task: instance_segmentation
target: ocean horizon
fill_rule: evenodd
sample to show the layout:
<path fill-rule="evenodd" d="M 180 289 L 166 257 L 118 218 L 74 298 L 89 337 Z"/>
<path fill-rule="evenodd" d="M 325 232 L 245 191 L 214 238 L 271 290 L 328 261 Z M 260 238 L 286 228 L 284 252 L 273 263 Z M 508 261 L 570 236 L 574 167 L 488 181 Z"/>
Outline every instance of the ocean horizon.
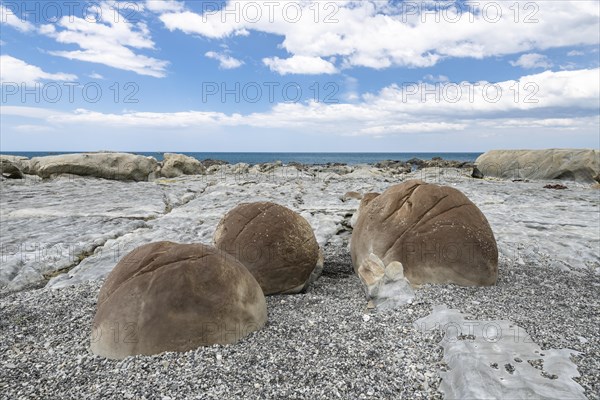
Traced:
<path fill-rule="evenodd" d="M 445 160 L 451 160 L 465 162 L 474 162 L 483 152 L 376 152 L 370 153 L 348 152 L 249 152 L 173 152 L 183 154 L 201 160 L 211 159 L 225 161 L 231 164 L 242 163 L 254 164 L 279 161 L 286 163 L 295 162 L 310 165 L 333 163 L 342 163 L 350 165 L 357 164 L 371 164 L 386 160 L 405 161 L 415 158 L 426 160 L 430 160 L 437 156 Z M 54 151 L 40 152 L 22 151 L 18 152 L 2 151 L 0 155 L 8 155 L 23 156 L 29 158 L 55 155 L 84 153 L 86 151 Z M 129 151 L 127 153 L 154 157 L 159 161 L 163 161 L 163 154 L 171 152 L 141 152 Z"/>

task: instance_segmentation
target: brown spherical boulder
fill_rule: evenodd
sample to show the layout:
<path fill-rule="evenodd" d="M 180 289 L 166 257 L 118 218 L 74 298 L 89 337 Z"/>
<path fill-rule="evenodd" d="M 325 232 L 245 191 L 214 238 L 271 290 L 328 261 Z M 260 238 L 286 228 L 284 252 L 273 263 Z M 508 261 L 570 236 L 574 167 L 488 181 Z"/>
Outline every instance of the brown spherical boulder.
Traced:
<path fill-rule="evenodd" d="M 258 202 L 241 204 L 227 213 L 219 223 L 214 236 L 215 246 L 240 260 L 254 276 L 262 288 L 265 295 L 278 294 L 289 294 L 301 292 L 309 283 L 309 279 L 318 262 L 319 247 L 310 224 L 299 214 L 283 206 L 269 202 Z"/>
<path fill-rule="evenodd" d="M 403 265 L 405 276 L 413 286 L 428 283 L 451 283 L 467 286 L 475 285 L 480 286 L 493 285 L 497 279 L 498 252 L 496 242 L 488 221 L 478 208 L 461 192 L 453 188 L 431 184 L 418 180 L 412 180 L 391 187 L 380 195 L 372 199 L 361 211 L 353 231 L 351 242 L 351 253 L 355 271 L 373 254 L 386 265 L 396 260 Z"/>
<path fill-rule="evenodd" d="M 91 340 L 92 353 L 113 359 L 119 359 L 138 354 L 150 355 L 168 351 L 187 351 L 202 346 L 234 343 L 251 332 L 259 329 L 265 324 L 267 317 L 266 302 L 260 287 L 254 278 L 240 262 L 210 246 L 195 244 L 180 244 L 169 242 L 158 242 L 141 246 L 125 256 L 108 276 L 100 291 Z"/>

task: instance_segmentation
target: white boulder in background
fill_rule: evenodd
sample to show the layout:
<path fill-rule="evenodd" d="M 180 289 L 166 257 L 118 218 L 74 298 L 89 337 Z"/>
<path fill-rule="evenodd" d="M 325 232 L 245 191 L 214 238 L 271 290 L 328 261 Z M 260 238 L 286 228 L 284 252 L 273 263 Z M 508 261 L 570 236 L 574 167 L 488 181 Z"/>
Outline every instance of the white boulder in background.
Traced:
<path fill-rule="evenodd" d="M 530 179 L 545 180 L 554 179 L 584 182 L 593 182 L 600 175 L 600 151 L 591 149 L 548 149 L 546 150 L 495 150 L 489 151 L 478 157 L 475 163 L 478 169 L 485 177 L 489 176 L 508 179 Z"/>

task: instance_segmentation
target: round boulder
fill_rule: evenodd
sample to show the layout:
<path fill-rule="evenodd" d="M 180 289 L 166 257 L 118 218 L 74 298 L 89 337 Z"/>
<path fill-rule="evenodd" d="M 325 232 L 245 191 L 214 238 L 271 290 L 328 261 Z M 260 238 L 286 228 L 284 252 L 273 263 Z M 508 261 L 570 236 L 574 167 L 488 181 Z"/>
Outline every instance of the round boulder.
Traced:
<path fill-rule="evenodd" d="M 91 351 L 98 355 L 113 359 L 119 359 L 138 354 L 150 355 L 168 351 L 187 351 L 202 346 L 234 343 L 251 332 L 259 329 L 265 324 L 267 317 L 266 302 L 260 287 L 254 278 L 240 262 L 210 246 L 195 244 L 180 244 L 169 242 L 156 242 L 139 247 L 123 257 L 107 278 L 99 293 L 97 311 L 94 319 L 91 341 Z"/>
<path fill-rule="evenodd" d="M 453 188 L 431 184 L 418 180 L 411 180 L 401 184 L 393 186 L 380 195 L 374 198 L 361 210 L 351 238 L 351 253 L 355 271 L 372 255 L 381 260 L 384 266 L 396 261 L 403 265 L 405 276 L 413 286 L 428 283 L 451 283 L 467 286 L 474 285 L 478 286 L 493 285 L 497 279 L 498 252 L 496 242 L 488 221 L 478 208 L 461 192 Z"/>
<path fill-rule="evenodd" d="M 214 241 L 216 247 L 230 254 L 242 262 L 254 276 L 266 295 L 299 293 L 309 285 L 309 279 L 318 262 L 319 247 L 310 224 L 301 216 L 288 208 L 269 202 L 257 202 L 242 204 L 228 212 L 220 222 L 215 232 Z"/>
<path fill-rule="evenodd" d="M 161 176 L 168 178 L 173 178 L 185 175 L 197 175 L 206 173 L 206 169 L 200 161 L 192 157 L 180 154 L 165 153 L 161 169 Z"/>

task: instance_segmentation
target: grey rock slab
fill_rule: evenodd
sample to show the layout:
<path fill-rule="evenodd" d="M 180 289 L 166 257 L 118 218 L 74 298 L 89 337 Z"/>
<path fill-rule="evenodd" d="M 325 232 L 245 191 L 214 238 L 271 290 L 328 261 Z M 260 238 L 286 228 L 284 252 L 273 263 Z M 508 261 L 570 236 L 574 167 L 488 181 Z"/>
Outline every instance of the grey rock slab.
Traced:
<path fill-rule="evenodd" d="M 584 184 L 570 183 L 568 190 L 556 191 L 543 189 L 545 181 L 515 182 L 498 179 L 472 179 L 467 170 L 430 168 L 403 175 L 374 172 L 372 167 L 355 167 L 352 173 L 325 179 L 292 168 L 299 174 L 292 174 L 290 170 L 279 167 L 268 173 L 244 174 L 217 173 L 213 175 L 193 175 L 170 179 L 158 179 L 153 182 L 122 182 L 91 178 L 69 177 L 48 181 L 29 179 L 2 182 L 0 206 L 1 236 L 3 248 L 14 249 L 16 244 L 38 242 L 53 245 L 75 243 L 78 249 L 76 260 L 43 262 L 31 260 L 22 263 L 7 249 L 0 269 L 4 284 L 18 276 L 21 287 L 27 282 L 41 284 L 43 275 L 74 267 L 70 272 L 52 280 L 50 286 L 55 287 L 104 278 L 124 254 L 141 244 L 159 240 L 169 240 L 185 243 L 199 242 L 210 244 L 217 224 L 226 212 L 243 202 L 272 201 L 296 211 L 308 220 L 321 247 L 329 243 L 340 246 L 351 232 L 344 226 L 356 210 L 358 202 L 344 202 L 339 198 L 348 191 L 366 192 L 381 192 L 391 185 L 407 179 L 421 179 L 427 182 L 450 185 L 464 192 L 482 211 L 492 226 L 501 255 L 519 264 L 533 263 L 577 272 L 591 270 L 600 273 L 599 236 L 600 217 L 599 192 Z"/>
<path fill-rule="evenodd" d="M 484 176 L 492 176 L 510 179 L 541 179 L 545 180 L 554 179 L 585 182 L 594 182 L 594 177 L 600 173 L 600 151 L 592 149 L 547 149 L 543 150 L 495 150 L 489 151 L 480 156 L 476 161 L 477 166 Z"/>
<path fill-rule="evenodd" d="M 0 203 L 0 231 L 2 258 L 0 269 L 0 290 L 18 290 L 28 285 L 44 283 L 47 278 L 62 270 L 70 268 L 102 246 L 108 241 L 145 226 L 146 222 L 162 214 L 165 210 L 164 191 L 157 185 L 146 183 L 120 182 L 85 178 L 76 178 L 42 182 L 2 183 Z"/>
<path fill-rule="evenodd" d="M 106 179 L 124 181 L 147 181 L 154 178 L 158 169 L 158 164 L 155 158 L 126 153 L 106 152 L 92 153 L 63 154 L 54 156 L 35 157 L 30 160 L 30 173 L 35 174 L 43 178 L 50 178 L 62 174 L 69 174 L 81 176 L 87 176 Z"/>

